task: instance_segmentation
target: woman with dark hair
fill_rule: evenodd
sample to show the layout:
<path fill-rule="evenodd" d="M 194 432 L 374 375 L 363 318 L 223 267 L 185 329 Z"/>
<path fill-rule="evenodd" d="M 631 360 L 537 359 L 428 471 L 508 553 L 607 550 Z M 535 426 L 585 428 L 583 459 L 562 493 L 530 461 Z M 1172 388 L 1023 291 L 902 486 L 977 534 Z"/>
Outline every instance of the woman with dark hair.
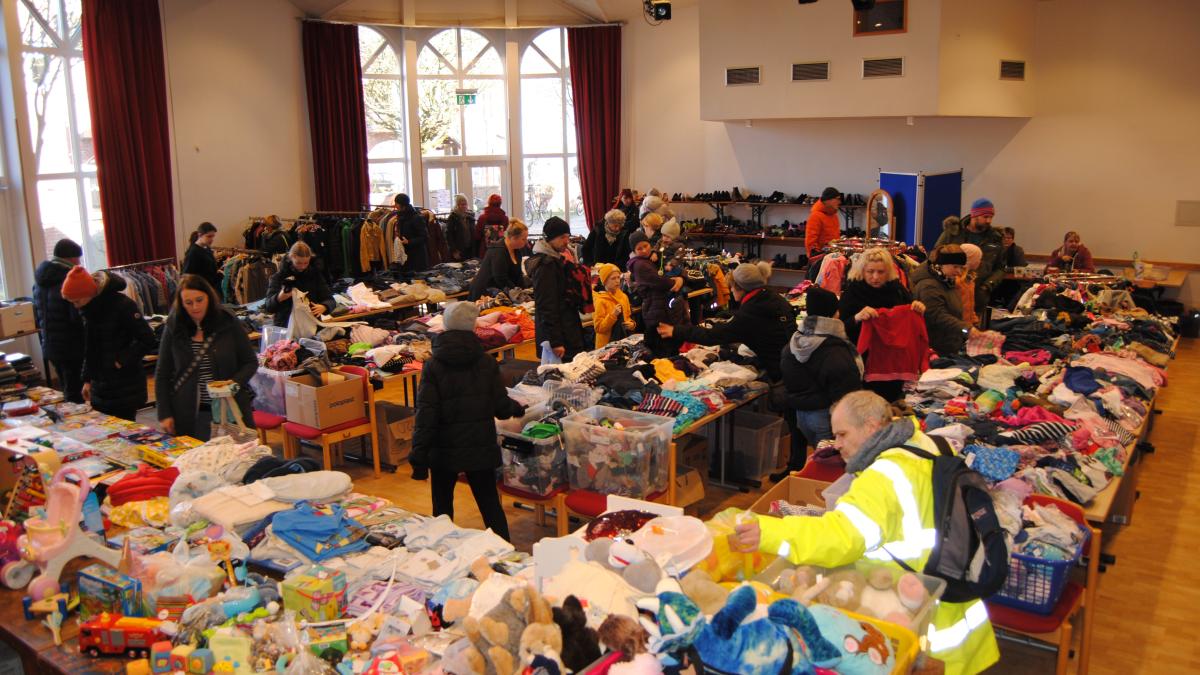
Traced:
<path fill-rule="evenodd" d="M 221 305 L 213 287 L 198 275 L 184 275 L 163 332 L 155 376 L 158 419 L 167 433 L 189 436 L 207 441 L 211 434 L 212 414 L 207 386 L 209 382 L 232 380 L 241 388 L 234 397 L 246 426 L 253 426 L 249 384 L 258 367 L 256 354 L 241 323 Z"/>
<path fill-rule="evenodd" d="M 185 254 L 181 268 L 181 274 L 194 274 L 204 279 L 215 289 L 221 288 L 221 276 L 215 256 L 211 248 L 217 231 L 216 227 L 210 222 L 202 222 L 190 236 L 189 241 L 190 245 Z"/>
<path fill-rule="evenodd" d="M 977 330 L 964 319 L 962 301 L 957 285 L 957 280 L 965 271 L 967 264 L 967 255 L 959 244 L 947 244 L 934 249 L 927 261 L 917 268 L 910 277 L 913 297 L 925 306 L 924 316 L 930 345 L 940 356 L 954 355 L 962 351 L 968 337 Z"/>

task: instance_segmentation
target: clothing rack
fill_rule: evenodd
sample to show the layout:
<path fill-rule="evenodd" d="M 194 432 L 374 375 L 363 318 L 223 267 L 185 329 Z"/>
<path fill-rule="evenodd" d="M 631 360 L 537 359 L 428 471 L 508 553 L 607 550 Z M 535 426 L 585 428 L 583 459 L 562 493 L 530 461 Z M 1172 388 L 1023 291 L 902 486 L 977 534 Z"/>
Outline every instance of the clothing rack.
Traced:
<path fill-rule="evenodd" d="M 900 253 L 907 249 L 907 245 L 903 242 L 889 239 L 854 237 L 848 237 L 832 241 L 827 247 L 830 252 L 851 253 L 857 253 L 872 248 L 879 247 L 887 249 L 892 254 Z"/>
<path fill-rule="evenodd" d="M 210 246 L 211 249 L 216 252 L 226 252 L 238 254 L 265 256 L 264 252 L 257 250 L 233 247 L 217 246 Z"/>
<path fill-rule="evenodd" d="M 126 269 L 133 269 L 146 267 L 163 266 L 177 266 L 177 259 L 173 257 L 149 261 L 132 263 L 104 268 L 100 271 L 112 271 Z"/>

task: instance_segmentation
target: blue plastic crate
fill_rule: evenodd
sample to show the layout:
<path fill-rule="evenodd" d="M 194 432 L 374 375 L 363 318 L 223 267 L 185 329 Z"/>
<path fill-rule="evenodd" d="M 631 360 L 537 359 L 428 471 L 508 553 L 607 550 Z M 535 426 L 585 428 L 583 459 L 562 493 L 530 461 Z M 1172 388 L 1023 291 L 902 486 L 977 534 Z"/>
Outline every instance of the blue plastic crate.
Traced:
<path fill-rule="evenodd" d="M 1090 528 L 1080 526 L 1083 537 L 1071 560 L 1052 561 L 1020 553 L 1012 553 L 1010 560 L 1010 568 L 1004 587 L 990 598 L 991 602 L 1042 615 L 1048 615 L 1052 613 L 1067 583 L 1071 568 L 1077 564 L 1091 536 Z"/>

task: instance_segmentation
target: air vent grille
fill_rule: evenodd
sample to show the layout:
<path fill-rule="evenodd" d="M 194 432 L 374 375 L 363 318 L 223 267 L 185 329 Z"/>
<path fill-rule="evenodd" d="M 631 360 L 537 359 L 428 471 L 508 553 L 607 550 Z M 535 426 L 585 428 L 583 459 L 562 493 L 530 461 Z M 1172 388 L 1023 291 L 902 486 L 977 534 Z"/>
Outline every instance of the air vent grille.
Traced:
<path fill-rule="evenodd" d="M 726 86 L 739 85 L 760 84 L 760 67 L 741 67 L 739 68 L 728 68 L 726 72 Z"/>
<path fill-rule="evenodd" d="M 812 81 L 829 80 L 829 61 L 823 62 L 797 63 L 792 65 L 792 81 Z"/>
<path fill-rule="evenodd" d="M 863 78 L 894 77 L 903 75 L 903 57 L 895 58 L 863 59 Z"/>
<path fill-rule="evenodd" d="M 1026 63 L 1022 61 L 1001 60 L 1000 65 L 1000 79 L 1009 80 L 1024 80 Z"/>

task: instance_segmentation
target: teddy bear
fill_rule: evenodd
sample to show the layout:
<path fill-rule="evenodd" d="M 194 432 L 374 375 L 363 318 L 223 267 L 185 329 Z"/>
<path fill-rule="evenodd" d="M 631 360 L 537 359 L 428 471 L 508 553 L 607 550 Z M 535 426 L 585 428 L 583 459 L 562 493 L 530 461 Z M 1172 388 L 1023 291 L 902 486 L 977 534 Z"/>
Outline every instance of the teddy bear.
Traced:
<path fill-rule="evenodd" d="M 918 577 L 911 573 L 903 573 L 896 579 L 892 570 L 881 567 L 870 571 L 867 576 L 867 583 L 862 590 L 860 607 L 854 611 L 909 628 L 914 628 L 913 623 L 916 613 L 925 603 L 929 596 L 928 591 Z"/>
<path fill-rule="evenodd" d="M 579 599 L 573 595 L 569 595 L 564 600 L 561 607 L 556 607 L 552 610 L 554 622 L 560 629 L 562 640 L 561 656 L 563 664 L 571 671 L 579 672 L 600 658 L 599 638 L 596 630 L 587 626 L 587 618 Z"/>
<path fill-rule="evenodd" d="M 624 655 L 623 662 L 631 661 L 634 657 L 647 651 L 648 633 L 636 620 L 620 615 L 610 615 L 603 622 L 597 632 L 601 643 L 610 650 L 620 652 Z"/>
<path fill-rule="evenodd" d="M 561 655 L 563 648 L 563 636 L 559 627 L 554 623 L 535 622 L 529 624 L 521 634 L 519 650 L 520 661 L 523 667 L 532 667 L 537 664 L 544 668 L 549 669 L 550 663 L 560 673 L 564 671 Z"/>
<path fill-rule="evenodd" d="M 480 618 L 469 616 L 462 622 L 471 646 L 467 651 L 466 657 L 474 672 L 490 675 L 510 675 L 518 670 L 522 635 L 527 626 L 532 623 L 553 624 L 553 616 L 550 605 L 530 586 L 520 586 L 508 590 L 497 605 Z"/>
<path fill-rule="evenodd" d="M 378 611 L 366 617 L 362 617 L 347 625 L 347 634 L 350 653 L 364 653 L 369 650 L 374 639 L 381 629 L 386 616 Z"/>
<path fill-rule="evenodd" d="M 829 583 L 827 588 L 818 596 L 821 603 L 841 609 L 847 609 L 853 611 L 860 607 L 863 588 L 866 584 L 863 574 L 855 570 L 841 570 L 828 575 Z"/>

